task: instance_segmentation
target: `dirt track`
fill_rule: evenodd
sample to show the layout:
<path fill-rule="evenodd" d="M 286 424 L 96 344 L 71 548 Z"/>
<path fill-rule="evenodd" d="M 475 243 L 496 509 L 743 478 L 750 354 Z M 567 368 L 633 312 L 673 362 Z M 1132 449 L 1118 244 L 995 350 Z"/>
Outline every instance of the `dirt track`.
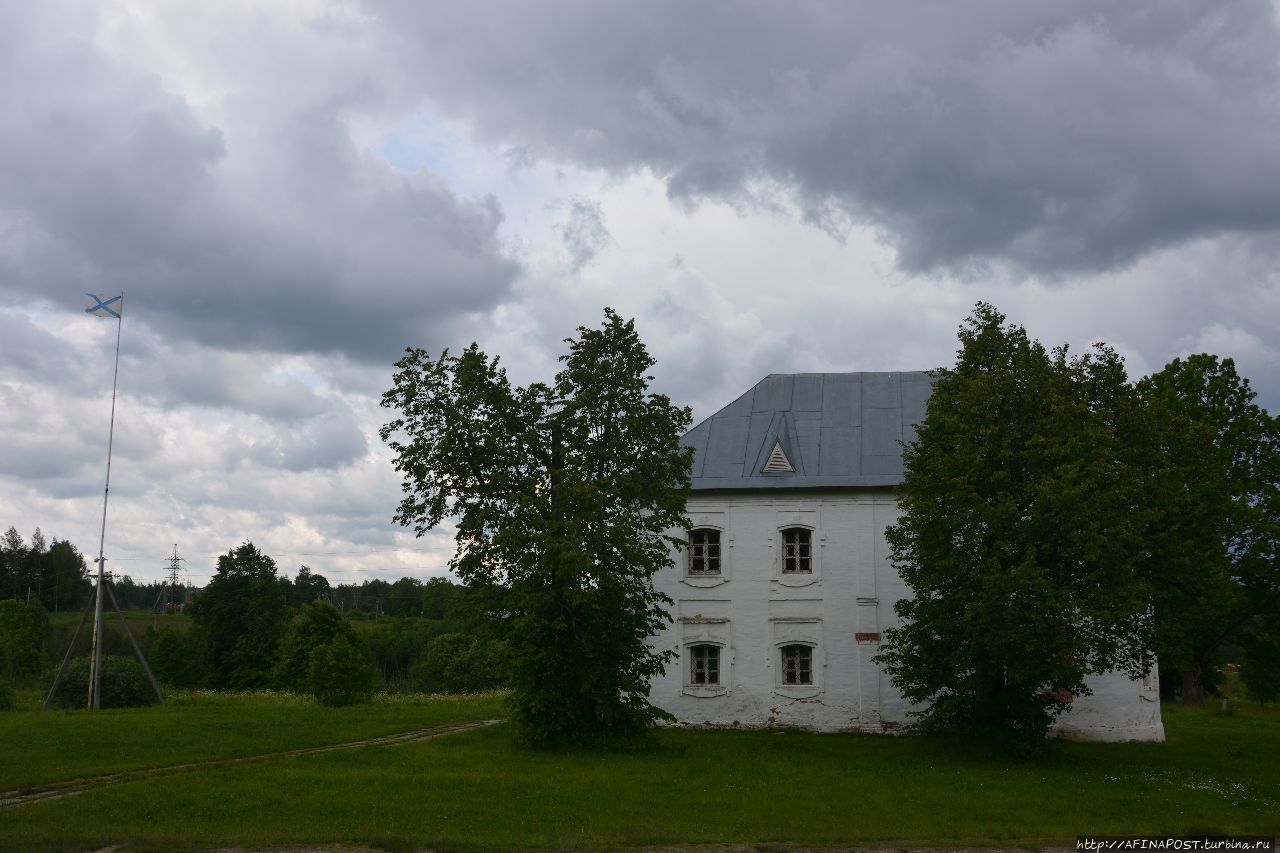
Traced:
<path fill-rule="evenodd" d="M 144 768 L 76 779 L 15 790 L 0 792 L 0 809 L 8 808 L 38 801 L 68 797 L 94 790 L 143 778 L 206 768 L 260 762 L 289 757 L 420 741 L 497 724 L 502 720 L 483 720 L 459 723 L 348 742 L 240 757 L 217 759 L 151 768 Z"/>

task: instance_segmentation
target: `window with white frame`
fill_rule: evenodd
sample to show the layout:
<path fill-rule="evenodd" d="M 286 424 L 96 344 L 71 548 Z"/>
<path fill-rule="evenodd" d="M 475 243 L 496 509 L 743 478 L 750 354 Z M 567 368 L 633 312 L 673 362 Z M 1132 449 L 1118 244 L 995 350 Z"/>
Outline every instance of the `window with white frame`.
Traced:
<path fill-rule="evenodd" d="M 813 669 L 813 649 L 810 645 L 798 644 L 789 644 L 781 647 L 781 682 L 783 686 L 810 686 L 814 684 Z"/>
<path fill-rule="evenodd" d="M 799 527 L 790 527 L 782 530 L 781 572 L 785 575 L 807 575 L 813 573 L 812 547 L 812 537 L 810 529 Z"/>
<path fill-rule="evenodd" d="M 720 685 L 720 664 L 721 650 L 719 646 L 710 644 L 698 644 L 689 647 L 689 685 L 696 687 L 714 687 Z"/>
<path fill-rule="evenodd" d="M 720 531 L 712 528 L 694 528 L 689 535 L 689 553 L 688 574 L 692 576 L 719 576 L 721 572 L 721 540 Z"/>

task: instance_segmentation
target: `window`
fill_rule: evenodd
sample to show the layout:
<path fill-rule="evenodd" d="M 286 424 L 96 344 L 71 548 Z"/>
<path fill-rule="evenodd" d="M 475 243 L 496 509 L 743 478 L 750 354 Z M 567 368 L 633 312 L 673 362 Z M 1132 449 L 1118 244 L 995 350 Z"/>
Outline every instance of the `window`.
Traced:
<path fill-rule="evenodd" d="M 705 528 L 700 528 L 690 531 L 690 552 L 688 574 L 693 575 L 721 575 L 721 553 L 720 530 Z"/>
<path fill-rule="evenodd" d="M 770 540 L 773 562 L 771 581 L 783 586 L 796 588 L 817 584 L 821 582 L 823 547 L 826 539 L 821 533 L 819 512 L 801 509 L 783 509 L 776 512 L 777 528 Z"/>
<path fill-rule="evenodd" d="M 781 647 L 782 673 L 782 684 L 786 686 L 800 686 L 813 685 L 813 651 L 811 646 L 798 644 L 792 644 Z"/>
<path fill-rule="evenodd" d="M 798 699 L 814 698 L 821 695 L 825 660 L 821 638 L 822 628 L 821 619 L 796 616 L 771 619 L 774 637 L 772 670 L 774 684 L 773 691 L 778 695 Z"/>
<path fill-rule="evenodd" d="M 803 528 L 787 528 L 782 531 L 783 542 L 782 557 L 782 571 L 783 575 L 812 574 L 811 530 Z"/>
<path fill-rule="evenodd" d="M 689 684 L 695 686 L 716 686 L 720 684 L 720 647 L 708 644 L 690 646 L 690 663 Z"/>
<path fill-rule="evenodd" d="M 727 618 L 697 615 L 681 617 L 683 638 L 679 660 L 668 673 L 682 682 L 681 695 L 708 700 L 729 695 L 732 679 L 733 655 L 730 640 L 730 624 Z M 677 604 L 681 610 L 694 602 L 684 601 Z"/>

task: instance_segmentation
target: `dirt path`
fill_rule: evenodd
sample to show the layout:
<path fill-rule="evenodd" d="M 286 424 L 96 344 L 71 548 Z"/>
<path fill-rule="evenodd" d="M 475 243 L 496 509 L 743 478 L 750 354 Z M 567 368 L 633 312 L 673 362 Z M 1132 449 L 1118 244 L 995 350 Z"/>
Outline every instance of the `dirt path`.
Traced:
<path fill-rule="evenodd" d="M 290 757 L 420 741 L 498 724 L 502 720 L 480 720 L 446 725 L 355 741 L 246 756 L 201 761 L 169 766 L 137 769 L 0 792 L 0 809 L 46 800 L 68 797 L 93 790 L 149 777 L 207 768 L 260 762 Z"/>

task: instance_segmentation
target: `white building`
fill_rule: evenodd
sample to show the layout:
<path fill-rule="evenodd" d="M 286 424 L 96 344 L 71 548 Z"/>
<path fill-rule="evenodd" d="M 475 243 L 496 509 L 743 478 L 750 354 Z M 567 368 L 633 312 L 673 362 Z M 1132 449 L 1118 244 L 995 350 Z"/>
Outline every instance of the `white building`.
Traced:
<path fill-rule="evenodd" d="M 657 643 L 679 655 L 653 684 L 651 700 L 687 724 L 789 725 L 821 730 L 889 731 L 908 723 L 910 706 L 874 662 L 883 629 L 898 623 L 893 604 L 910 593 L 891 564 L 884 531 L 899 515 L 893 489 L 902 483 L 901 441 L 912 441 L 932 386 L 926 373 L 773 374 L 685 435 L 684 442 L 694 448 L 693 489 L 687 508 L 692 525 L 689 549 L 674 555 L 675 568 L 659 574 L 654 584 L 673 599 L 675 622 Z M 1063 735 L 1096 740 L 1164 740 L 1155 675 L 1138 682 L 1116 674 L 1090 678 L 1093 696 L 1078 697 L 1058 723 Z"/>

